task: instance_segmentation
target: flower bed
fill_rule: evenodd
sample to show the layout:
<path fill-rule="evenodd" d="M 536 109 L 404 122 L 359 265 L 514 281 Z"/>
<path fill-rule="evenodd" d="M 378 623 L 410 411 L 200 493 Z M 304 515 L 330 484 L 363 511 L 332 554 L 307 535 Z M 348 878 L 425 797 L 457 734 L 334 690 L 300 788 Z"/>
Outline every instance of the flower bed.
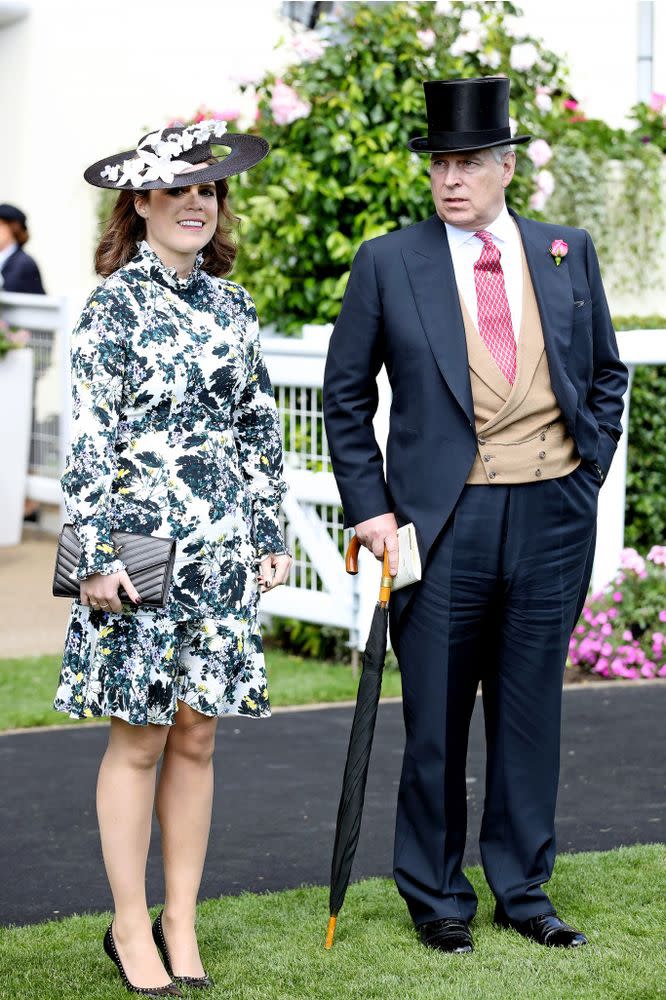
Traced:
<path fill-rule="evenodd" d="M 623 549 L 620 571 L 613 582 L 600 593 L 592 594 L 586 602 L 580 621 L 575 628 L 569 644 L 569 667 L 584 675 L 632 680 L 646 678 L 666 677 L 666 546 L 653 546 L 644 559 L 634 548 Z"/>

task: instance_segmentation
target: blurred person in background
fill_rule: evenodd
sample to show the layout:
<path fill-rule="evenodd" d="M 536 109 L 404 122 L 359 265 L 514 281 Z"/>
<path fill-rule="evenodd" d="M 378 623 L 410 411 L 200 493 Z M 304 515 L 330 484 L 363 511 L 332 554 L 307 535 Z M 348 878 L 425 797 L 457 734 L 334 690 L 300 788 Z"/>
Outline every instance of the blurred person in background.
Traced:
<path fill-rule="evenodd" d="M 18 208 L 6 203 L 0 205 L 0 291 L 36 294 L 45 294 L 38 266 L 32 257 L 27 254 L 23 249 L 29 238 L 26 215 Z"/>
<path fill-rule="evenodd" d="M 128 990 L 146 995 L 181 995 L 180 986 L 204 989 L 212 985 L 201 962 L 195 929 L 196 903 L 207 849 L 213 797 L 213 754 L 218 717 L 231 714 L 262 718 L 271 715 L 258 614 L 259 593 L 285 582 L 291 565 L 277 516 L 285 490 L 279 417 L 260 346 L 258 318 L 247 290 L 227 279 L 236 255 L 226 177 L 248 170 L 269 152 L 261 137 L 226 133 L 225 122 L 164 128 L 143 138 L 136 149 L 94 163 L 83 175 L 90 184 L 120 191 L 96 252 L 96 271 L 105 279 L 90 296 L 72 336 L 73 434 L 62 482 L 66 507 L 80 541 L 81 555 L 73 574 L 80 582 L 80 598 L 73 600 L 55 708 L 77 718 L 111 717 L 109 743 L 98 773 L 97 810 L 104 861 L 114 901 L 114 916 L 103 943 Z M 176 539 L 175 568 L 164 608 L 145 607 L 112 540 L 113 529 Z M 166 903 L 152 926 L 146 900 L 146 867 L 154 804 L 160 826 Z M 210 142 L 232 149 L 228 156 L 215 157 Z"/>

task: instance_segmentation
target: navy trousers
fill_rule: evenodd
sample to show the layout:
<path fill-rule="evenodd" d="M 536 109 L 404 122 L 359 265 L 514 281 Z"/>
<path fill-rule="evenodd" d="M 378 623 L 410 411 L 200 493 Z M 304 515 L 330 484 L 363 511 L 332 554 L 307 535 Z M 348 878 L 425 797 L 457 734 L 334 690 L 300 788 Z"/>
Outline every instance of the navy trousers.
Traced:
<path fill-rule="evenodd" d="M 400 619 L 390 615 L 391 637 L 401 670 L 406 740 L 399 794 L 394 855 L 394 878 L 416 925 L 444 917 L 473 918 L 478 900 L 462 869 L 466 833 L 466 762 L 469 726 L 478 686 L 481 680 L 487 747 L 485 802 L 479 843 L 484 871 L 494 895 L 509 917 L 518 920 L 555 911 L 542 886 L 551 876 L 555 855 L 554 819 L 559 771 L 562 681 L 570 634 L 583 606 L 592 568 L 599 484 L 595 470 L 585 463 L 563 478 L 509 486 L 465 486 L 456 507 L 430 551 L 420 583 Z"/>

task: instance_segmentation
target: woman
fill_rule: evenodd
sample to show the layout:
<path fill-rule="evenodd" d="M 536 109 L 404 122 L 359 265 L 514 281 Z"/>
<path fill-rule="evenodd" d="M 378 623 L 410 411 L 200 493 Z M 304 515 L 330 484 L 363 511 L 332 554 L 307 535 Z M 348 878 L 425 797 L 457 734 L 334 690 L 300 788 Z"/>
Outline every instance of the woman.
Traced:
<path fill-rule="evenodd" d="M 201 988 L 210 985 L 199 956 L 195 932 L 195 908 L 209 833 L 213 786 L 212 759 L 217 718 L 227 713 L 265 718 L 270 712 L 257 610 L 259 592 L 286 582 L 290 566 L 277 515 L 284 492 L 279 424 L 272 389 L 260 351 L 256 311 L 244 288 L 224 278 L 234 261 L 225 178 L 257 164 L 269 150 L 260 137 L 225 134 L 225 123 L 209 122 L 187 128 L 168 128 L 145 137 L 135 150 L 93 164 L 84 175 L 91 184 L 122 189 L 95 256 L 98 272 L 107 278 L 89 297 L 72 340 L 73 438 L 62 482 L 67 509 L 81 542 L 80 600 L 73 601 L 55 707 L 77 717 L 111 716 L 110 737 L 98 778 L 97 805 L 104 860 L 114 899 L 114 918 L 103 943 L 129 989 L 150 995 L 181 994 L 172 980 Z M 112 545 L 111 528 L 176 538 L 177 554 L 167 607 L 147 610 Z M 166 888 L 165 907 L 151 929 L 144 888 L 153 799 L 160 825 Z M 213 135 L 232 152 L 216 160 L 209 143 Z M 134 604 L 122 603 L 117 594 L 121 585 Z M 163 760 L 155 795 L 156 764 Z"/>
<path fill-rule="evenodd" d="M 23 249 L 29 238 L 26 215 L 18 208 L 9 204 L 1 204 L 0 209 L 0 290 L 20 293 L 45 294 L 38 266 L 32 257 L 27 254 Z"/>

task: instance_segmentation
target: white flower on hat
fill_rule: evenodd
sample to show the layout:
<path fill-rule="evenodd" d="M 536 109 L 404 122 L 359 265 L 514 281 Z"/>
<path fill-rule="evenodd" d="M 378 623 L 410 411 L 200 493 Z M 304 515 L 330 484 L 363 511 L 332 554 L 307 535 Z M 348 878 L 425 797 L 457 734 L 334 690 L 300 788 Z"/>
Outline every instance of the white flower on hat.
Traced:
<path fill-rule="evenodd" d="M 120 171 L 119 165 L 107 164 L 103 170 L 100 175 L 102 179 L 107 179 L 112 182 L 117 181 Z"/>
<path fill-rule="evenodd" d="M 138 157 L 133 157 L 122 162 L 122 174 L 119 180 L 116 181 L 117 187 L 129 183 L 131 187 L 140 187 L 143 182 L 143 174 L 144 166 L 143 159 Z"/>
<path fill-rule="evenodd" d="M 161 157 L 144 150 L 142 155 L 146 169 L 143 172 L 143 182 L 162 180 L 167 183 L 171 183 L 176 175 L 191 167 L 191 164 L 185 161 L 172 159 L 168 156 Z"/>
<path fill-rule="evenodd" d="M 160 141 L 163 135 L 164 129 L 161 129 L 145 136 L 139 143 L 137 147 L 137 151 L 149 146 L 154 147 L 156 143 Z"/>
<path fill-rule="evenodd" d="M 153 145 L 153 149 L 156 154 L 161 157 L 171 157 L 178 156 L 183 150 L 183 145 L 180 138 L 177 134 L 173 134 L 165 140 L 160 140 Z"/>

